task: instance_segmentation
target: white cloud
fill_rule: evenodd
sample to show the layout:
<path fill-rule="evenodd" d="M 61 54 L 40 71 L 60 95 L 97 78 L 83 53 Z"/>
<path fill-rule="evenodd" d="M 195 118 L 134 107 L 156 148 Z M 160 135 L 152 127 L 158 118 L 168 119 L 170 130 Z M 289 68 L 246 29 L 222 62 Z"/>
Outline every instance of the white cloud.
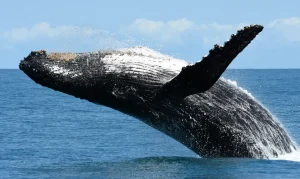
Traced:
<path fill-rule="evenodd" d="M 289 18 L 283 18 L 274 20 L 267 24 L 267 27 L 273 30 L 274 31 L 274 35 L 278 37 L 277 38 L 281 36 L 282 37 L 286 40 L 293 42 L 298 41 L 300 41 L 300 17 L 291 17 Z"/>
<path fill-rule="evenodd" d="M 72 46 L 71 51 L 74 46 L 80 47 L 89 45 L 87 48 L 112 48 L 118 48 L 139 45 L 148 45 L 152 41 L 151 47 L 154 41 L 158 44 L 168 44 L 176 42 L 182 42 L 182 40 L 195 41 L 202 42 L 205 46 L 210 47 L 217 43 L 221 44 L 230 37 L 231 34 L 237 32 L 235 31 L 251 23 L 231 24 L 222 24 L 214 22 L 205 24 L 198 24 L 187 19 L 182 18 L 168 21 L 157 21 L 146 19 L 137 19 L 127 26 L 119 30 L 124 33 L 113 33 L 100 29 L 70 25 L 64 25 L 54 26 L 44 22 L 33 25 L 30 27 L 18 27 L 0 33 L 0 40 L 5 42 L 6 46 L 19 44 L 20 43 L 26 43 L 32 41 L 42 40 L 46 47 L 50 39 L 56 39 L 55 43 L 67 44 L 67 46 Z M 291 17 L 289 18 L 276 19 L 265 24 L 265 28 L 266 32 L 258 37 L 258 39 L 264 38 L 273 39 L 274 42 L 289 42 L 300 41 L 300 17 Z M 127 34 L 131 34 L 132 38 Z"/>
<path fill-rule="evenodd" d="M 163 41 L 176 41 L 180 40 L 180 35 L 184 32 L 189 30 L 193 28 L 194 24 L 194 23 L 186 19 L 181 19 L 164 22 L 165 21 L 156 21 L 145 19 L 137 19 L 131 24 L 125 28 L 125 31 L 128 31 L 133 33 L 137 33 L 143 35 L 147 37 L 159 39 Z"/>
<path fill-rule="evenodd" d="M 6 31 L 2 33 L 2 37 L 3 37 L 8 40 L 14 42 L 23 42 L 29 40 L 33 40 L 39 38 L 47 38 L 64 37 L 66 38 L 70 37 L 87 36 L 100 35 L 104 35 L 109 33 L 100 29 L 82 28 L 83 27 L 71 26 L 65 25 L 52 27 L 51 25 L 45 22 L 41 22 L 41 23 L 36 24 L 31 27 L 24 27 L 14 28 L 8 31 Z"/>
<path fill-rule="evenodd" d="M 269 27 L 271 28 L 279 26 L 300 26 L 300 17 L 292 17 L 288 18 L 283 18 L 274 20 L 269 23 L 268 26 Z"/>
<path fill-rule="evenodd" d="M 232 25 L 220 24 L 213 22 L 215 23 L 207 24 L 202 24 L 198 25 L 199 30 L 211 30 L 220 31 L 227 30 L 231 30 L 235 27 Z"/>
<path fill-rule="evenodd" d="M 141 33 L 146 34 L 151 34 L 156 33 L 162 31 L 165 24 L 161 21 L 153 21 L 145 19 L 136 19 L 130 26 L 129 24 L 129 29 L 131 30 L 135 30 Z"/>
<path fill-rule="evenodd" d="M 19 27 L 8 30 L 1 32 L 0 30 L 0 41 L 4 42 L 5 46 L 3 47 L 0 46 L 1 49 L 10 47 L 13 48 L 21 44 L 25 44 L 30 42 L 31 46 L 39 46 L 36 48 L 43 48 L 49 50 L 67 50 L 73 51 L 75 50 L 82 51 L 86 49 L 90 50 L 105 49 L 112 49 L 128 47 L 135 43 L 134 39 L 128 39 L 129 37 L 125 34 L 115 33 L 111 33 L 107 31 L 100 29 L 95 28 L 83 27 L 71 25 L 63 25 L 55 26 L 48 24 L 50 23 L 43 22 L 27 27 Z"/>
<path fill-rule="evenodd" d="M 127 30 L 132 34 L 139 34 L 148 39 L 166 43 L 167 42 L 171 43 L 182 40 L 187 33 L 191 37 L 196 37 L 191 40 L 197 40 L 202 41 L 204 45 L 210 46 L 216 43 L 222 43 L 229 38 L 231 34 L 236 32 L 236 30 L 240 29 L 247 25 L 249 25 L 252 23 L 228 24 L 221 24 L 216 22 L 205 24 L 197 24 L 187 19 L 183 18 L 179 19 L 170 21 L 156 21 L 145 19 L 137 19 L 131 24 L 127 26 Z M 257 38 L 259 40 L 265 37 L 270 38 L 277 42 L 284 42 L 282 41 L 291 42 L 300 41 L 300 17 L 292 17 L 288 18 L 285 18 L 273 20 L 268 22 L 264 25 L 267 32 Z"/>
<path fill-rule="evenodd" d="M 154 40 L 160 42 L 167 43 L 180 42 L 183 36 L 187 34 L 194 40 L 203 41 L 204 45 L 208 45 L 210 46 L 216 43 L 224 43 L 222 42 L 229 38 L 232 33 L 235 33 L 236 30 L 243 27 L 245 25 L 250 25 L 248 24 L 238 24 L 234 25 L 230 24 L 220 24 L 215 22 L 207 24 L 197 24 L 185 18 L 175 20 L 167 21 L 155 21 L 147 19 L 137 19 L 131 24 L 126 27 L 124 30 L 132 34 L 137 34 L 141 35 L 145 38 Z M 195 38 L 191 37 L 194 36 Z"/>
<path fill-rule="evenodd" d="M 201 37 L 203 44 L 204 45 L 209 48 L 210 48 L 215 44 L 223 44 L 224 42 L 225 41 L 229 39 L 232 33 L 235 33 L 238 28 L 239 25 L 221 24 L 215 22 L 213 23 L 205 24 L 201 24 L 197 25 L 197 32 Z"/>
<path fill-rule="evenodd" d="M 166 23 L 166 26 L 175 31 L 179 32 L 183 32 L 187 30 L 192 28 L 194 25 L 194 23 L 186 19 L 177 19 L 179 20 L 169 21 Z"/>

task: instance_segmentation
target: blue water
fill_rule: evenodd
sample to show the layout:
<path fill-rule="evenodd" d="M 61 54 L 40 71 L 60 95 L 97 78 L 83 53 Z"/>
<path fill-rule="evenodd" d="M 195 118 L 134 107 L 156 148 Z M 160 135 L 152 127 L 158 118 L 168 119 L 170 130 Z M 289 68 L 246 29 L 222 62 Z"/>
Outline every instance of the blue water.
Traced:
<path fill-rule="evenodd" d="M 0 178 L 102 178 L 106 179 L 119 178 L 173 178 L 241 178 L 245 179 L 256 178 L 300 178 L 300 152 L 296 152 L 287 156 L 283 156 L 278 160 L 236 159 L 202 159 L 179 143 L 135 119 L 108 108 L 96 105 L 49 89 L 36 84 L 32 81 L 19 70 L 0 70 Z M 237 81 L 238 85 L 249 91 L 275 115 L 284 125 L 290 134 L 299 145 L 300 141 L 300 70 L 228 70 L 223 76 L 232 80 Z"/>

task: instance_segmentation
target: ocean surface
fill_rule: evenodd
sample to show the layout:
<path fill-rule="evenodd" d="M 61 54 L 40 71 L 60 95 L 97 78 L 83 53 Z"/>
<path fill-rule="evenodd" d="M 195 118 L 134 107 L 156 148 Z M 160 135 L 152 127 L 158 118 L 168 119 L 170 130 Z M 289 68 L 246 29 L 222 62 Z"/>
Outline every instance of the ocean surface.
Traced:
<path fill-rule="evenodd" d="M 267 160 L 226 158 L 216 159 L 203 159 L 195 154 L 179 143 L 172 139 L 137 120 L 112 109 L 90 103 L 49 89 L 36 84 L 19 70 L 0 70 L 0 178 L 94 178 L 113 179 L 158 178 L 167 179 L 188 178 L 192 179 L 201 178 L 240 178 L 244 179 L 261 178 L 281 179 L 286 178 L 300 178 L 300 151 L 274 159 Z M 297 144 L 300 144 L 300 70 L 227 70 L 223 76 L 237 82 L 238 85 L 248 91 L 280 120 Z"/>

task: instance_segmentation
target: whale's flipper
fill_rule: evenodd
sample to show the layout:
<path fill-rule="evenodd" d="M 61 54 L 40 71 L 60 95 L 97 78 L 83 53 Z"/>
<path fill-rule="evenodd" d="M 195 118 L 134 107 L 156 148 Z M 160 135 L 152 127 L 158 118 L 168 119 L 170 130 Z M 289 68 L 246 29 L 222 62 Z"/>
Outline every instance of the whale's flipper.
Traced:
<path fill-rule="evenodd" d="M 224 43 L 224 46 L 215 45 L 213 49 L 210 50 L 207 56 L 203 57 L 202 61 L 198 62 L 193 65 L 186 66 L 182 70 L 178 75 L 168 82 L 162 86 L 155 96 L 155 98 L 159 98 L 163 96 L 169 96 L 177 98 L 183 98 L 190 95 L 198 93 L 204 92 L 212 87 L 213 85 L 220 77 L 225 70 L 237 55 L 263 30 L 263 26 L 259 25 L 250 25 L 252 26 L 247 26 L 237 32 L 236 35 L 232 35 L 230 40 Z"/>

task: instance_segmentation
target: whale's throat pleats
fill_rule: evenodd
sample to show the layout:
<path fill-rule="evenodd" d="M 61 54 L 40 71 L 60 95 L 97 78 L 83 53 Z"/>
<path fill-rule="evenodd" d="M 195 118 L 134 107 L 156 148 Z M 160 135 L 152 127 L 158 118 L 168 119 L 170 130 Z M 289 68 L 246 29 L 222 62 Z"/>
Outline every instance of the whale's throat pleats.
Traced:
<path fill-rule="evenodd" d="M 190 95 L 203 92 L 211 88 L 214 84 L 220 77 L 225 70 L 233 60 L 256 36 L 258 34 L 263 30 L 263 27 L 259 25 L 250 25 L 252 26 L 247 26 L 243 29 L 238 31 L 236 34 L 231 36 L 230 40 L 224 43 L 224 46 L 215 45 L 215 47 L 209 51 L 209 53 L 207 56 L 203 57 L 202 61 L 198 62 L 193 65 L 185 66 L 180 73 L 171 80 L 163 85 L 161 89 L 159 89 L 154 98 L 170 97 L 175 98 L 183 98 Z"/>

